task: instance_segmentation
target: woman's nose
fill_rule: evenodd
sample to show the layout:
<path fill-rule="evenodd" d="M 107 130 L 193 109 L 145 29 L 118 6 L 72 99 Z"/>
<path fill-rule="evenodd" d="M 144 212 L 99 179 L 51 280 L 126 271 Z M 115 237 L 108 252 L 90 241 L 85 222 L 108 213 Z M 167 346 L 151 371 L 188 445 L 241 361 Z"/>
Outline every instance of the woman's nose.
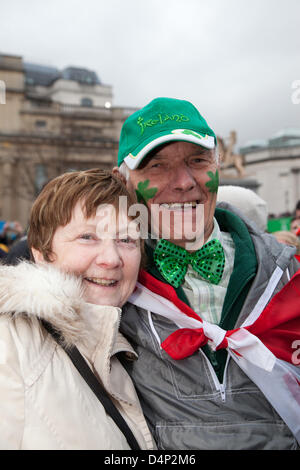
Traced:
<path fill-rule="evenodd" d="M 115 268 L 121 265 L 121 258 L 117 247 L 116 242 L 113 238 L 108 240 L 102 240 L 100 244 L 100 247 L 98 251 L 96 259 L 96 263 L 99 265 L 104 265 L 110 268 Z"/>

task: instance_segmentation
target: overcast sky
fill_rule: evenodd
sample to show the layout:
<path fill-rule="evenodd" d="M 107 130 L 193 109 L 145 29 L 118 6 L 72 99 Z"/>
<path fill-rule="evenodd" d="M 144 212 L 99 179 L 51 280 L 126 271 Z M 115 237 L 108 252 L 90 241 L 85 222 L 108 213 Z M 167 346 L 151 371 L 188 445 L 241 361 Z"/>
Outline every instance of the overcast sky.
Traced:
<path fill-rule="evenodd" d="M 226 138 L 232 129 L 237 130 L 239 146 L 250 140 L 268 138 L 284 128 L 300 128 L 300 106 L 292 103 L 292 83 L 300 78 L 300 0 L 97 0 L 0 0 L 0 53 L 22 55 L 25 61 L 63 68 L 70 65 L 87 67 L 97 72 L 102 83 L 113 85 L 114 106 L 141 107 L 157 96 L 165 96 L 187 99 L 193 102 L 219 135 Z"/>

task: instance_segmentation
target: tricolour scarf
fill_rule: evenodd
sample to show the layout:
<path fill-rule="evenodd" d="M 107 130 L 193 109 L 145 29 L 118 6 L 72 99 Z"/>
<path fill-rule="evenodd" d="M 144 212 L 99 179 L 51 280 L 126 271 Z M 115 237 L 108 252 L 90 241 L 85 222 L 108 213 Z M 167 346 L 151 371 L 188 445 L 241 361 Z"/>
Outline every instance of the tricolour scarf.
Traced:
<path fill-rule="evenodd" d="M 226 348 L 229 354 L 254 383 L 259 387 L 269 401 L 289 427 L 300 444 L 300 285 L 300 269 L 288 283 L 270 300 L 275 288 L 283 273 L 278 266 L 272 275 L 266 288 L 253 310 L 241 327 L 227 332 L 218 326 L 202 320 L 192 309 L 178 298 L 175 290 L 171 286 L 160 281 L 144 271 L 140 272 L 138 286 L 128 301 L 135 305 L 167 318 L 175 323 L 179 328 L 161 343 L 156 332 L 154 333 L 162 349 L 173 359 L 177 360 L 185 358 L 191 355 L 208 342 L 214 350 Z"/>

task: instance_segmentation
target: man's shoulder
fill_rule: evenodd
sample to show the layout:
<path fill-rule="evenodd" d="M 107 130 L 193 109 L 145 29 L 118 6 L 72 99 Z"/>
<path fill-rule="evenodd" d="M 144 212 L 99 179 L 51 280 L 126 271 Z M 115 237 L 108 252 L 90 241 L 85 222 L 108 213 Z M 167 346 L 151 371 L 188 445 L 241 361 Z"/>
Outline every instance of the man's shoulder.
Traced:
<path fill-rule="evenodd" d="M 293 261 L 295 251 L 294 247 L 280 244 L 272 233 L 267 232 L 258 227 L 256 223 L 243 215 L 240 210 L 227 203 L 219 203 L 216 209 L 216 217 L 220 222 L 222 231 L 227 232 L 231 230 L 237 230 L 235 231 L 243 230 L 244 233 L 248 232 L 254 244 L 257 257 L 262 258 L 266 258 L 270 257 L 275 260 L 279 260 L 279 265 L 286 265 Z"/>
<path fill-rule="evenodd" d="M 122 308 L 122 312 L 120 326 L 120 330 L 125 336 L 129 335 L 130 336 L 135 333 L 136 333 L 139 327 L 138 325 L 140 322 L 142 317 L 147 314 L 146 310 L 131 303 L 131 302 L 127 301 L 125 305 Z"/>

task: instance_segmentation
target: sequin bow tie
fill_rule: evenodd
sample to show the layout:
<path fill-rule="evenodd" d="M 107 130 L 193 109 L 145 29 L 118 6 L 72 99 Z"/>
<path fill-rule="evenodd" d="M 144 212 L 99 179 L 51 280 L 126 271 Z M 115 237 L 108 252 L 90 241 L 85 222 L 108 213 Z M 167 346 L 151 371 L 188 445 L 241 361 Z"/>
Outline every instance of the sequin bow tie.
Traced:
<path fill-rule="evenodd" d="M 213 284 L 218 284 L 222 277 L 224 269 L 225 259 L 223 248 L 219 240 L 215 239 L 208 242 L 199 250 L 190 253 L 183 248 L 173 244 L 167 240 L 161 239 L 157 244 L 154 253 L 154 260 L 161 274 L 173 287 L 178 288 L 184 281 L 189 263 L 194 270 L 204 279 Z"/>

